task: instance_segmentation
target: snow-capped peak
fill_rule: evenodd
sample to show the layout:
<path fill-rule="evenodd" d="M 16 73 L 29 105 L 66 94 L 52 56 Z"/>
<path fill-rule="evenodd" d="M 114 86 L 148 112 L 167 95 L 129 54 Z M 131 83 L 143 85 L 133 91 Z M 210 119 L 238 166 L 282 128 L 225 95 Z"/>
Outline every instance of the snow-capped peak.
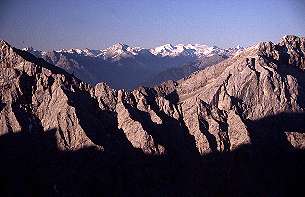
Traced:
<path fill-rule="evenodd" d="M 74 48 L 70 48 L 72 49 L 64 49 L 58 50 L 55 52 L 60 53 L 68 53 L 70 54 L 81 55 L 95 57 L 100 54 L 100 50 L 93 50 L 88 48 L 82 49 Z"/>
<path fill-rule="evenodd" d="M 121 58 L 132 57 L 139 54 L 140 51 L 143 50 L 142 48 L 138 47 L 131 47 L 126 44 L 118 43 L 117 43 L 112 46 L 108 48 L 101 50 L 101 52 L 98 56 L 102 57 L 105 59 L 113 59 L 117 60 Z"/>
<path fill-rule="evenodd" d="M 150 49 L 150 52 L 155 55 L 166 56 L 170 56 L 176 49 L 176 47 L 171 44 L 164 44 L 166 45 L 162 45 L 158 47 Z"/>
<path fill-rule="evenodd" d="M 196 44 L 178 44 L 174 46 L 170 44 L 165 44 L 167 45 L 162 45 L 162 46 L 150 49 L 150 52 L 155 55 L 161 56 L 163 57 L 168 56 L 172 57 L 181 55 L 188 56 L 197 56 L 195 57 L 209 56 L 214 54 L 217 53 L 217 54 L 226 51 L 223 49 L 221 49 L 215 46 L 211 47 L 206 45 Z"/>

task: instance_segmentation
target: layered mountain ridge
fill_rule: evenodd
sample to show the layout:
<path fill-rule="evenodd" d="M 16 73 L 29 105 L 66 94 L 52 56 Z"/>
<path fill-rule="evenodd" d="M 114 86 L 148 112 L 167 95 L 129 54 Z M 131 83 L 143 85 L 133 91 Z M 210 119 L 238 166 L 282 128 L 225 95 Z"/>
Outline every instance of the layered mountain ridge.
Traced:
<path fill-rule="evenodd" d="M 1 134 L 19 131 L 31 131 L 39 128 L 43 130 L 58 128 L 59 144 L 62 148 L 74 149 L 88 145 L 97 145 L 103 147 L 103 143 L 93 143 L 107 140 L 96 136 L 104 136 L 108 133 L 117 133 L 122 132 L 133 146 L 149 154 L 164 154 L 167 150 L 165 142 L 158 143 L 154 136 L 162 136 L 162 133 L 173 131 L 171 141 L 180 135 L 185 135 L 194 140 L 194 145 L 200 154 L 216 151 L 229 151 L 243 144 L 250 142 L 248 122 L 285 112 L 303 112 L 304 108 L 304 38 L 286 36 L 278 45 L 270 42 L 262 43 L 249 48 L 237 55 L 215 66 L 209 67 L 177 82 L 167 82 L 154 88 L 140 88 L 130 92 L 122 90 L 115 91 L 103 83 L 93 86 L 82 82 L 70 74 L 39 59 L 26 52 L 14 48 L 1 40 L 1 65 L 2 69 L 1 96 L 2 109 L 1 110 Z M 303 136 L 303 134 L 285 131 L 287 136 Z M 295 146 L 304 146 L 303 141 Z"/>
<path fill-rule="evenodd" d="M 152 88 L 140 87 L 131 91 L 111 89 L 105 82 L 92 85 L 83 82 L 71 74 L 25 51 L 14 48 L 4 41 L 0 41 L 0 140 L 5 152 L 6 139 L 13 139 L 17 136 L 31 136 L 38 139 L 33 149 L 42 147 L 49 152 L 50 144 L 39 145 L 52 133 L 55 145 L 60 154 L 45 160 L 46 164 L 42 167 L 34 162 L 32 172 L 37 173 L 38 181 L 31 179 L 46 194 L 78 196 L 93 194 L 104 194 L 131 195 L 202 196 L 255 196 L 259 195 L 284 196 L 302 191 L 296 187 L 304 174 L 303 166 L 304 162 L 302 151 L 305 147 L 305 37 L 285 36 L 277 44 L 270 42 L 259 43 L 217 64 L 196 72 L 185 78 L 177 81 L 168 81 Z M 27 142 L 18 138 L 10 147 L 14 147 Z M 12 162 L 6 165 L 19 166 L 13 156 Z M 78 152 L 84 157 L 84 161 L 72 154 Z M 92 151 L 93 156 L 87 156 L 83 150 Z M 1 172 L 0 177 L 10 177 L 6 172 Z M 57 175 L 47 172 L 45 176 L 40 174 L 46 169 Z M 7 151 L 8 159 L 11 159 L 11 153 Z M 34 175 L 26 174 L 25 179 Z M 16 177 L 21 175 L 17 170 Z M 90 187 L 87 181 L 94 186 Z"/>
<path fill-rule="evenodd" d="M 62 53 L 66 53 L 75 54 L 94 57 L 99 57 L 103 59 L 112 59 L 116 61 L 122 58 L 125 58 L 129 56 L 135 56 L 144 53 L 162 57 L 169 56 L 173 57 L 182 55 L 187 56 L 194 56 L 198 57 L 205 56 L 211 56 L 215 54 L 226 56 L 229 56 L 238 50 L 242 50 L 244 48 L 239 46 L 235 48 L 222 49 L 216 46 L 211 47 L 206 45 L 198 44 L 179 44 L 175 45 L 169 44 L 162 45 L 157 47 L 148 49 L 140 47 L 130 47 L 129 45 L 121 43 L 117 43 L 112 46 L 108 48 L 99 50 L 93 49 L 87 49 L 89 48 L 81 49 L 76 48 L 56 50 L 55 52 Z M 37 50 L 31 47 L 21 49 L 27 51 L 41 57 L 48 52 Z"/>
<path fill-rule="evenodd" d="M 242 50 L 242 48 L 237 48 L 223 49 L 216 47 L 210 47 L 206 45 L 192 44 L 185 45 L 179 44 L 175 46 L 168 44 L 154 48 L 148 49 L 137 47 L 131 47 L 125 44 L 118 43 L 108 48 L 99 50 L 83 49 L 64 49 L 56 51 L 50 51 L 48 52 L 36 50 L 32 48 L 24 48 L 23 50 L 31 53 L 37 57 L 45 59 L 46 61 L 59 67 L 64 68 L 67 72 L 72 73 L 87 83 L 95 84 L 101 81 L 105 81 L 113 87 L 117 89 L 132 89 L 141 85 L 148 85 L 152 86 L 161 82 L 168 80 L 176 80 L 191 74 L 183 72 L 184 69 L 183 64 L 192 64 L 193 69 L 198 70 L 202 68 L 221 61 L 231 56 L 237 52 Z M 170 69 L 181 70 L 180 75 L 174 74 Z M 193 62 L 201 61 L 201 67 L 199 67 Z M 163 77 L 158 77 L 161 71 Z M 214 58 L 213 62 L 208 60 Z M 119 79 L 117 76 L 121 76 Z"/>

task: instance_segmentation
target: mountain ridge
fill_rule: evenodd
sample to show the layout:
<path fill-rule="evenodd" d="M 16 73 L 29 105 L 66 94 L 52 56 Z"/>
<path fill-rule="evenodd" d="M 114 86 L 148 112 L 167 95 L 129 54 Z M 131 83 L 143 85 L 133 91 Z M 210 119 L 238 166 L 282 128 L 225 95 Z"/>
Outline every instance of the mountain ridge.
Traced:
<path fill-rule="evenodd" d="M 124 88 L 129 90 L 144 84 L 151 86 L 157 83 L 172 79 L 176 80 L 185 76 L 190 73 L 184 73 L 182 65 L 192 63 L 198 61 L 202 61 L 201 68 L 195 65 L 191 67 L 197 70 L 210 65 L 209 59 L 214 58 L 213 63 L 217 63 L 243 49 L 222 49 L 215 47 L 209 47 L 205 45 L 175 45 L 171 50 L 163 49 L 166 45 L 150 49 L 146 49 L 138 47 L 130 47 L 122 43 L 118 43 L 108 48 L 99 50 L 83 49 L 66 49 L 48 52 L 36 50 L 32 48 L 22 49 L 33 54 L 37 57 L 45 59 L 48 62 L 65 69 L 68 72 L 75 75 L 87 83 L 95 84 L 101 81 L 105 81 L 113 87 L 117 89 Z M 179 75 L 174 74 L 171 70 L 173 68 L 176 70 L 181 70 Z M 163 77 L 158 76 L 161 72 Z M 121 76 L 119 79 L 117 76 Z"/>
<path fill-rule="evenodd" d="M 110 56 L 106 56 L 107 52 L 112 51 L 120 50 L 126 52 L 130 52 L 134 55 L 139 55 L 138 53 L 142 51 L 148 52 L 152 55 L 163 56 L 167 56 L 190 55 L 199 57 L 205 55 L 212 55 L 212 51 L 220 54 L 229 56 L 232 51 L 242 50 L 244 48 L 239 46 L 233 48 L 223 49 L 216 46 L 211 47 L 207 45 L 203 44 L 180 44 L 174 45 L 170 44 L 166 44 L 151 48 L 134 47 L 130 47 L 129 45 L 122 43 L 116 43 L 111 46 L 104 49 L 92 49 L 86 48 L 82 49 L 76 48 L 66 49 L 52 50 L 56 52 L 83 54 L 87 56 L 101 57 L 105 59 L 114 58 Z M 37 50 L 31 47 L 21 49 L 26 51 L 39 54 L 39 53 L 44 54 L 51 51 L 45 51 Z"/>

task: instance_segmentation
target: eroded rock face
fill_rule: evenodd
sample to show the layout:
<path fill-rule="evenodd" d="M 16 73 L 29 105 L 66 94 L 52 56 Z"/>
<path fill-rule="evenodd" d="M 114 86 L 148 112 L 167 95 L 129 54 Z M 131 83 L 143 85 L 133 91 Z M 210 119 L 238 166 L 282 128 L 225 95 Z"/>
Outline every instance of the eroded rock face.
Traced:
<path fill-rule="evenodd" d="M 95 145 L 87 136 L 79 123 L 79 119 L 73 106 L 69 105 L 70 100 L 65 92 L 85 89 L 82 82 L 72 77 L 62 70 L 37 59 L 31 55 L 23 52 L 11 47 L 6 43 L 2 41 L 1 44 L 1 88 L 1 102 L 3 106 L 1 110 L 1 119 L 2 121 L 0 133 L 3 134 L 11 132 L 41 132 L 56 128 L 58 137 L 58 147 L 62 149 L 78 149 L 87 146 Z"/>
<path fill-rule="evenodd" d="M 1 67 L 0 78 L 0 135 L 11 132 L 43 132 L 55 128 L 58 146 L 62 149 L 75 150 L 88 146 L 94 146 L 101 150 L 110 151 L 123 141 L 146 154 L 157 155 L 171 154 L 196 155 L 202 155 L 213 152 L 228 152 L 246 144 L 257 143 L 252 136 L 265 136 L 258 143 L 268 142 L 273 135 L 264 135 L 270 130 L 285 135 L 288 142 L 295 148 L 304 148 L 304 125 L 302 121 L 304 117 L 305 98 L 304 49 L 305 39 L 294 36 L 285 36 L 278 45 L 270 42 L 261 43 L 247 49 L 231 58 L 214 66 L 209 67 L 177 82 L 170 81 L 154 88 L 146 88 L 142 87 L 130 92 L 122 90 L 116 91 L 112 89 L 103 82 L 93 86 L 84 83 L 65 71 L 36 58 L 28 53 L 14 48 L 2 40 L 0 46 Z M 286 115 L 280 116 L 284 113 L 292 114 L 297 113 L 297 119 L 301 119 L 294 128 L 289 126 L 296 120 L 295 116 Z M 282 120 L 286 123 L 275 126 Z"/>

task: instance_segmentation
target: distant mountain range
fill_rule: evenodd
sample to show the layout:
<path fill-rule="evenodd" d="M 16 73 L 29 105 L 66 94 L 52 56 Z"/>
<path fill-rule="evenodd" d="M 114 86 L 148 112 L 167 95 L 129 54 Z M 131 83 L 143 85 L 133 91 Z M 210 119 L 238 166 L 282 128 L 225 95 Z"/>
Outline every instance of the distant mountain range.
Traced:
<path fill-rule="evenodd" d="M 219 62 L 243 50 L 243 48 L 238 46 L 236 48 L 222 49 L 215 46 L 211 47 L 206 45 L 194 44 L 186 44 L 188 45 L 179 44 L 174 46 L 170 44 L 163 45 L 155 48 L 147 49 L 139 47 L 131 47 L 125 44 L 118 43 L 108 48 L 99 50 L 85 49 L 63 49 L 55 51 L 42 51 L 31 48 L 24 48 L 23 50 L 31 53 L 37 57 L 42 58 L 52 64 L 62 68 L 86 82 L 93 84 L 103 81 L 117 89 L 131 89 L 141 85 L 151 86 L 169 80 L 176 80 L 184 77 L 195 71 Z"/>

